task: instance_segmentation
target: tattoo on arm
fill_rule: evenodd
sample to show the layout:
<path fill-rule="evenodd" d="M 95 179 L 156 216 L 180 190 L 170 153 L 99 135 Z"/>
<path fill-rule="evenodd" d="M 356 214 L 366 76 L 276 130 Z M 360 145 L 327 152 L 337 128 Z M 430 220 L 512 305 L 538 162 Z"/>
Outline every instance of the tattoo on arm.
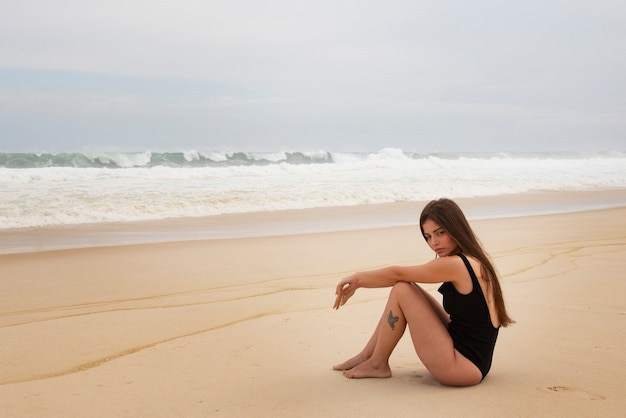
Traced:
<path fill-rule="evenodd" d="M 398 316 L 394 316 L 392 311 L 390 310 L 388 317 L 388 323 L 392 330 L 395 330 L 395 325 L 397 321 L 398 323 L 399 318 Z"/>

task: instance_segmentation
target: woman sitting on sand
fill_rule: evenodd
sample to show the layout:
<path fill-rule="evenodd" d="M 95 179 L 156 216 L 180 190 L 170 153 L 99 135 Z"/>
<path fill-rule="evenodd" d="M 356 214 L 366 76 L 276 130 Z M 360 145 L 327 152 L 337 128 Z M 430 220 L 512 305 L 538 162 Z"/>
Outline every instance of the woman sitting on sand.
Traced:
<path fill-rule="evenodd" d="M 336 289 L 335 310 L 345 304 L 358 288 L 392 287 L 384 312 L 372 336 L 362 351 L 352 358 L 333 367 L 349 378 L 390 377 L 389 357 L 408 325 L 413 343 L 418 356 L 433 376 L 442 384 L 458 386 L 474 385 L 482 381 L 490 370 L 493 352 L 500 326 L 506 327 L 514 321 L 507 314 L 501 290 L 495 270 L 457 204 L 447 198 L 429 202 L 421 213 L 420 222 L 421 231 L 427 243 L 438 254 L 435 259 L 423 265 L 403 267 L 393 266 L 375 270 L 355 273 L 340 281 Z M 444 283 L 438 288 L 443 297 L 443 306 L 431 295 L 415 283 Z"/>

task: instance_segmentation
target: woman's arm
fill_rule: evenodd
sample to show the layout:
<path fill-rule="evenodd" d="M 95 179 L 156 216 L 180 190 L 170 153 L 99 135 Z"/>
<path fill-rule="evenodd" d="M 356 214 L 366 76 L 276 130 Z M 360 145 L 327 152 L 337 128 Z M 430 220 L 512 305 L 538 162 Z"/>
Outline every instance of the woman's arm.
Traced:
<path fill-rule="evenodd" d="M 358 288 L 375 288 L 390 287 L 397 283 L 402 281 L 406 282 L 435 283 L 449 281 L 455 281 L 459 276 L 459 267 L 462 262 L 458 257 L 446 257 L 433 260 L 423 265 L 409 266 L 390 266 L 379 269 L 362 272 L 357 272 L 341 280 L 336 287 L 336 297 L 334 310 L 345 304 Z"/>

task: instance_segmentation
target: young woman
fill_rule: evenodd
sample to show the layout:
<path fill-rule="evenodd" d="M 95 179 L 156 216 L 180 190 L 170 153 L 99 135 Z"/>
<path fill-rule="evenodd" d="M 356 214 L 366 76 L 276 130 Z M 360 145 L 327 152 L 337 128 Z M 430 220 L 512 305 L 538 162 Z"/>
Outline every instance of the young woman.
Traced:
<path fill-rule="evenodd" d="M 449 199 L 438 199 L 427 204 L 420 217 L 421 232 L 427 243 L 436 254 L 436 258 L 426 264 L 414 266 L 391 266 L 376 270 L 355 273 L 341 280 L 336 288 L 335 310 L 343 306 L 358 288 L 392 287 L 384 312 L 372 336 L 362 351 L 352 358 L 332 367 L 350 378 L 391 377 L 389 357 L 408 325 L 416 353 L 430 373 L 442 384 L 458 386 L 474 385 L 482 381 L 490 370 L 494 348 L 500 327 L 506 327 L 513 322 L 506 311 L 502 293 L 496 272 L 458 205 Z M 415 283 L 443 283 L 438 289 L 443 296 L 443 306 L 432 296 Z"/>

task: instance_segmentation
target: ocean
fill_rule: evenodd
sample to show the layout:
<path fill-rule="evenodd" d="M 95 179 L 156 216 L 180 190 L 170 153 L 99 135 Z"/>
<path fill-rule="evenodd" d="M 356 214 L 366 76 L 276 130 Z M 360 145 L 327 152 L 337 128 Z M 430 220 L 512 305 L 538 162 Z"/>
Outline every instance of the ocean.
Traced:
<path fill-rule="evenodd" d="M 505 195 L 542 191 L 581 191 L 626 189 L 626 152 L 566 153 L 418 153 L 389 148 L 369 153 L 313 151 L 303 152 L 150 152 L 48 153 L 0 153 L 0 230 L 51 226 L 156 220 L 258 212 L 382 203 L 423 201 L 445 196 L 452 198 Z"/>

